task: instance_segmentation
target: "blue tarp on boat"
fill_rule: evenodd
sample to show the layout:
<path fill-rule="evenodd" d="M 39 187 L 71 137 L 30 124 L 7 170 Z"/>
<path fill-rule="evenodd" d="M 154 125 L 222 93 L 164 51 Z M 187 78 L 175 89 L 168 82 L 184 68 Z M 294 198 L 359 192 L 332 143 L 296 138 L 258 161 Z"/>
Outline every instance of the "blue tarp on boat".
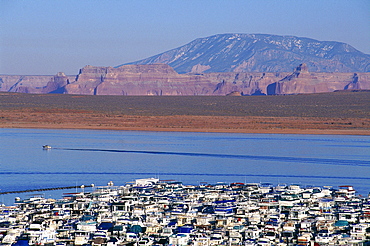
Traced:
<path fill-rule="evenodd" d="M 99 224 L 97 228 L 97 229 L 102 230 L 108 230 L 114 227 L 113 223 L 109 222 L 103 222 Z"/>
<path fill-rule="evenodd" d="M 29 246 L 29 244 L 28 240 L 19 240 L 15 243 L 11 245 L 13 246 Z"/>
<path fill-rule="evenodd" d="M 334 226 L 339 227 L 344 227 L 349 225 L 349 222 L 345 220 L 339 220 L 335 222 Z"/>

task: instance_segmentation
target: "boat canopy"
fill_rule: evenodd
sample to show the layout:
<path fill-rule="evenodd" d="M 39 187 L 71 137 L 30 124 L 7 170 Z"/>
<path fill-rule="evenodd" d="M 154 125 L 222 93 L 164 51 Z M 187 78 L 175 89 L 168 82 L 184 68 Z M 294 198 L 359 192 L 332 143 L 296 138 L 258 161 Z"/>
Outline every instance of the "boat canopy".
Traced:
<path fill-rule="evenodd" d="M 344 227 L 349 225 L 349 222 L 345 220 L 339 220 L 335 222 L 334 226 L 339 227 Z"/>

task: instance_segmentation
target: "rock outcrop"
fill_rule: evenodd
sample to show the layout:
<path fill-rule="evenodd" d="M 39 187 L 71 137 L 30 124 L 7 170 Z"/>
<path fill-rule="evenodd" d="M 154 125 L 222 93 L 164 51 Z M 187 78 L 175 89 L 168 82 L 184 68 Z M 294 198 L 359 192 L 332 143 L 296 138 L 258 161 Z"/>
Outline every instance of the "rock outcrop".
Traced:
<path fill-rule="evenodd" d="M 87 66 L 82 69 L 75 82 L 65 86 L 65 92 L 69 94 L 111 95 L 212 95 L 214 88 L 214 84 L 209 81 L 205 76 L 185 74 L 179 74 L 166 64 L 155 64 L 151 65 L 129 65 L 118 68 L 108 67 L 99 67 Z"/>
<path fill-rule="evenodd" d="M 60 72 L 52 78 L 42 90 L 42 93 L 57 93 L 61 94 L 64 93 L 64 87 L 68 84 L 70 83 L 70 78 L 63 73 L 64 72 Z"/>
<path fill-rule="evenodd" d="M 56 76 L 46 75 L 0 75 L 0 91 L 14 92 L 25 93 L 43 94 L 50 93 L 63 93 L 63 87 L 71 81 L 75 81 L 75 76 L 66 76 L 64 73 L 60 72 L 55 75 Z"/>
<path fill-rule="evenodd" d="M 278 81 L 267 86 L 267 94 L 273 95 L 286 94 L 312 93 L 331 92 L 337 90 L 352 90 L 354 89 L 359 90 L 361 89 L 366 90 L 370 90 L 370 73 L 362 73 L 359 75 L 356 73 L 311 73 L 309 72 L 306 64 L 300 64 L 293 73 Z"/>
<path fill-rule="evenodd" d="M 236 91 L 242 95 L 265 95 L 267 86 L 285 77 L 289 73 L 231 73 L 179 74 L 172 68 L 165 64 L 152 64 L 150 65 L 128 65 L 117 68 L 87 66 L 81 69 L 76 81 L 70 83 L 64 87 L 65 93 L 70 94 L 105 95 L 226 95 Z"/>

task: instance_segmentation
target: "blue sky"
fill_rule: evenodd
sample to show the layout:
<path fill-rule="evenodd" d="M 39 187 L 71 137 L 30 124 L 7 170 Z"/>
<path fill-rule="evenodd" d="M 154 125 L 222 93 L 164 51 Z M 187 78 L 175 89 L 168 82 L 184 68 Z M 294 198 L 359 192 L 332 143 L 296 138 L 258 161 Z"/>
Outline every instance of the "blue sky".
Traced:
<path fill-rule="evenodd" d="M 53 75 L 60 71 L 73 76 L 85 65 L 104 66 L 113 66 L 145 58 L 183 45 L 195 39 L 223 33 L 258 33 L 307 37 L 323 41 L 336 41 L 348 43 L 364 53 L 370 54 L 370 0 L 199 0 L 54 0 L 0 0 L 0 74 L 35 75 Z"/>

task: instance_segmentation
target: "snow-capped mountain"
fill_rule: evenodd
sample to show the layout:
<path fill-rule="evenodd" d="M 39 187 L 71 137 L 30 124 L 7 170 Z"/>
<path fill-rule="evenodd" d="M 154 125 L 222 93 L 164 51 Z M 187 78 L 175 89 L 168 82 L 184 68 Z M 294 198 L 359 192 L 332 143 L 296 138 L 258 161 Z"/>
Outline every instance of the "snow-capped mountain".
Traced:
<path fill-rule="evenodd" d="M 320 41 L 308 38 L 289 36 L 284 36 L 261 34 L 220 34 L 212 36 L 197 39 L 185 45 L 142 60 L 117 66 L 118 67 L 129 64 L 147 64 L 164 63 L 170 65 L 179 73 L 239 72 L 292 72 L 294 68 L 303 63 L 307 64 L 311 72 L 370 72 L 370 55 L 362 53 L 346 43 L 331 41 Z"/>

